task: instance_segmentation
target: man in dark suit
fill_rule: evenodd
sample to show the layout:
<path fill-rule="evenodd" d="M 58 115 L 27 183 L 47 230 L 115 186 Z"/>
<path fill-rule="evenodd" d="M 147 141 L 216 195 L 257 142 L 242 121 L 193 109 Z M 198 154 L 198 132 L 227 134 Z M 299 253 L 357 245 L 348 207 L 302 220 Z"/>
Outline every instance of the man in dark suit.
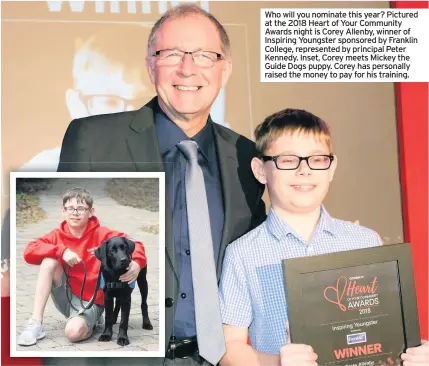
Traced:
<path fill-rule="evenodd" d="M 216 277 L 219 282 L 223 257 L 227 245 L 264 221 L 265 217 L 265 207 L 262 197 L 264 187 L 256 181 L 250 168 L 250 163 L 256 152 L 254 142 L 212 121 L 208 113 L 221 88 L 226 85 L 231 71 L 230 43 L 226 31 L 214 17 L 197 6 L 187 4 L 171 9 L 155 24 L 149 37 L 147 63 L 148 72 L 157 92 L 157 96 L 139 110 L 107 115 L 94 116 L 72 121 L 67 130 L 63 141 L 58 171 L 64 172 L 155 171 L 164 171 L 166 178 L 166 300 L 166 359 L 94 359 L 94 365 L 105 364 L 151 365 L 160 364 L 209 364 L 198 352 L 194 295 L 188 220 L 185 178 L 187 160 L 178 143 L 191 140 L 197 144 L 199 165 L 203 174 L 209 211 Z M 57 359 L 44 360 L 56 364 Z"/>

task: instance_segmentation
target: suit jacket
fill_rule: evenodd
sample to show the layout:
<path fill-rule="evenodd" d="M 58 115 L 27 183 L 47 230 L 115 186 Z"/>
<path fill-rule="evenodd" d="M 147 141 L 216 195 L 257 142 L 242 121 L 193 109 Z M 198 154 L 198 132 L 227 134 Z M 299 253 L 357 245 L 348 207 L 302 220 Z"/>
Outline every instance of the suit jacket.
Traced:
<path fill-rule="evenodd" d="M 58 171 L 63 172 L 163 172 L 164 166 L 159 151 L 158 140 L 154 123 L 157 104 L 156 97 L 139 110 L 105 115 L 94 116 L 72 121 L 67 129 L 63 140 Z M 262 199 L 264 188 L 254 177 L 251 168 L 251 160 L 257 154 L 254 142 L 214 122 L 215 144 L 218 158 L 225 215 L 224 225 L 217 268 L 217 277 L 219 281 L 226 246 L 233 241 L 263 222 L 266 217 L 265 205 Z M 166 232 L 165 241 L 166 271 L 165 275 L 166 281 L 166 321 L 165 338 L 167 347 L 174 322 L 174 314 L 178 293 L 179 275 L 175 263 L 175 252 L 172 229 L 172 214 L 166 209 Z"/>

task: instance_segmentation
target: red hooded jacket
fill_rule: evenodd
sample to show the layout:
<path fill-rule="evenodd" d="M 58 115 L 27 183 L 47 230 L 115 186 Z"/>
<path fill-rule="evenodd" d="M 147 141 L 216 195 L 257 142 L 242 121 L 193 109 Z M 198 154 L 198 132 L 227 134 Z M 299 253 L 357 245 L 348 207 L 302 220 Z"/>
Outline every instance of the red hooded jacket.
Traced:
<path fill-rule="evenodd" d="M 80 239 L 74 236 L 70 232 L 66 221 L 63 221 L 58 229 L 53 230 L 44 236 L 28 243 L 24 252 L 24 258 L 27 263 L 36 265 L 40 265 L 43 259 L 49 257 L 54 258 L 60 261 L 70 276 L 69 281 L 73 293 L 79 298 L 84 276 L 84 267 L 82 263 L 79 263 L 70 268 L 62 258 L 64 251 L 68 248 L 72 251 L 78 254 L 86 266 L 86 280 L 83 295 L 83 300 L 90 301 L 94 293 L 101 263 L 95 256 L 91 256 L 87 249 L 99 247 L 103 241 L 114 236 L 127 237 L 127 234 L 120 232 L 101 226 L 97 217 L 93 216 L 89 219 L 86 229 Z M 145 250 L 142 242 L 133 240 L 135 243 L 135 249 L 132 255 L 132 259 L 139 264 L 140 268 L 145 267 L 147 262 L 145 254 Z M 104 305 L 104 300 L 103 291 L 99 289 L 95 302 L 97 305 Z"/>

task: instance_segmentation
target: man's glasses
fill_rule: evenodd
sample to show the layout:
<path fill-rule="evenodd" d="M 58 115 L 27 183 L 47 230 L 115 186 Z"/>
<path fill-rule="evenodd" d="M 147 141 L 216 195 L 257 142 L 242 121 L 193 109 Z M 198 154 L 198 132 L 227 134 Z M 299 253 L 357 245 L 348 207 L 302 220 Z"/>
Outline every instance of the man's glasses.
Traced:
<path fill-rule="evenodd" d="M 183 61 L 186 54 L 191 55 L 196 66 L 203 68 L 209 68 L 213 66 L 217 61 L 225 59 L 223 55 L 212 51 L 204 51 L 200 50 L 192 52 L 188 52 L 180 50 L 174 49 L 157 50 L 152 56 L 157 56 L 159 61 L 159 65 L 174 66 L 179 64 Z"/>
<path fill-rule="evenodd" d="M 331 154 L 329 155 L 313 155 L 305 157 L 302 157 L 294 155 L 285 155 L 267 156 L 263 156 L 260 158 L 264 161 L 274 161 L 277 169 L 282 170 L 297 170 L 303 160 L 307 162 L 307 164 L 311 170 L 326 170 L 330 168 L 331 164 L 335 157 Z"/>
<path fill-rule="evenodd" d="M 80 206 L 76 208 L 69 206 L 68 207 L 64 207 L 64 208 L 68 213 L 73 214 L 74 212 L 75 211 L 81 214 L 85 213 L 89 208 L 84 207 Z"/>

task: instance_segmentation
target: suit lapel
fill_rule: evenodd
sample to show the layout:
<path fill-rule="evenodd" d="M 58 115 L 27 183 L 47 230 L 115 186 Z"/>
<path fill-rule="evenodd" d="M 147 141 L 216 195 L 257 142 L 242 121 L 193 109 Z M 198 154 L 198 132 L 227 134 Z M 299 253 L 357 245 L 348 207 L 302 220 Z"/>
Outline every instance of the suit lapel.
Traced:
<path fill-rule="evenodd" d="M 231 233 L 234 229 L 234 222 L 232 205 L 235 199 L 233 187 L 236 187 L 239 182 L 237 182 L 237 160 L 235 147 L 229 140 L 227 135 L 223 133 L 222 129 L 217 127 L 216 123 L 214 123 L 215 141 L 219 165 L 224 207 L 224 225 L 219 253 L 219 259 L 217 265 L 217 278 L 219 282 L 222 266 L 223 254 L 230 240 Z"/>
<path fill-rule="evenodd" d="M 130 125 L 130 130 L 127 137 L 127 143 L 131 157 L 136 166 L 136 171 L 147 172 L 153 171 L 160 172 L 164 172 L 164 167 L 161 156 L 159 152 L 159 148 L 158 139 L 155 126 L 154 111 L 157 101 L 155 97 L 149 103 L 145 105 L 131 122 Z"/>

